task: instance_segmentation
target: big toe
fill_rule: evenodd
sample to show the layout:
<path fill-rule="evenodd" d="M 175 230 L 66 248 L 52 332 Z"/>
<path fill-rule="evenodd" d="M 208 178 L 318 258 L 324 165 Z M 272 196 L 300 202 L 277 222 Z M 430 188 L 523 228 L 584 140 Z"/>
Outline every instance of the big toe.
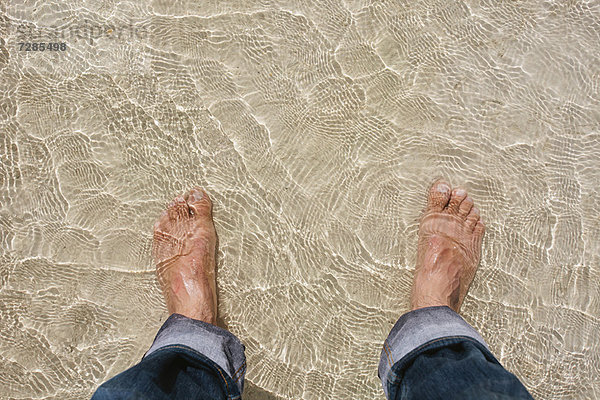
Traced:
<path fill-rule="evenodd" d="M 427 205 L 429 211 L 442 211 L 449 201 L 451 196 L 451 192 L 450 185 L 442 180 L 437 180 L 431 187 L 429 191 L 428 198 L 428 207 Z"/>
<path fill-rule="evenodd" d="M 187 202 L 192 213 L 196 217 L 207 217 L 211 216 L 212 208 L 212 203 L 208 195 L 205 191 L 200 188 L 193 188 L 187 195 Z"/>

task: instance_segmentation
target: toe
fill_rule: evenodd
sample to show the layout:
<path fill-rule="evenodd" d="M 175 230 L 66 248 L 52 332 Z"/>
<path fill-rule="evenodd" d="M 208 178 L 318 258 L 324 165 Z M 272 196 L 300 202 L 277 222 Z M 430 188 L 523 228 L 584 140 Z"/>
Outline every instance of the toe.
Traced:
<path fill-rule="evenodd" d="M 459 215 L 464 219 L 466 219 L 473 206 L 474 203 L 472 199 L 468 196 L 462 201 L 462 202 L 459 207 Z"/>
<path fill-rule="evenodd" d="M 202 189 L 197 187 L 191 190 L 187 195 L 187 202 L 191 211 L 194 216 L 206 216 L 211 214 L 212 208 L 212 203 L 207 193 Z"/>
<path fill-rule="evenodd" d="M 174 200 L 170 202 L 167 207 L 167 212 L 168 220 L 171 221 L 176 221 L 178 217 L 177 214 L 177 210 L 175 200 Z"/>
<path fill-rule="evenodd" d="M 181 220 L 189 216 L 189 209 L 187 203 L 183 197 L 184 196 L 177 196 L 169 205 L 167 210 L 170 220 Z"/>
<path fill-rule="evenodd" d="M 155 259 L 156 259 L 162 248 L 165 241 L 165 232 L 167 232 L 170 224 L 169 223 L 170 219 L 169 218 L 168 211 L 164 210 L 154 225 L 153 240 L 153 255 Z"/>
<path fill-rule="evenodd" d="M 475 234 L 482 237 L 485 231 L 485 226 L 482 220 L 480 219 L 479 219 L 475 226 L 474 231 Z"/>
<path fill-rule="evenodd" d="M 474 229 L 480 219 L 480 213 L 478 208 L 474 207 L 472 207 L 466 219 L 466 222 L 469 227 L 469 228 Z"/>
<path fill-rule="evenodd" d="M 449 213 L 458 215 L 460 206 L 463 201 L 467 196 L 467 191 L 461 188 L 455 188 L 452 192 L 447 208 Z"/>
<path fill-rule="evenodd" d="M 175 198 L 175 205 L 177 213 L 179 219 L 184 219 L 188 217 L 189 217 L 189 209 L 188 204 L 185 200 L 183 196 L 179 196 Z"/>
<path fill-rule="evenodd" d="M 154 226 L 154 230 L 155 232 L 160 231 L 164 231 L 166 227 L 169 220 L 168 214 L 166 210 L 163 210 L 160 215 L 157 221 L 155 222 Z"/>
<path fill-rule="evenodd" d="M 433 211 L 440 211 L 444 209 L 448 203 L 450 196 L 451 190 L 450 185 L 442 180 L 437 180 L 431 187 L 429 191 L 428 200 L 428 210 Z"/>
<path fill-rule="evenodd" d="M 153 238 L 152 253 L 154 259 L 157 260 L 161 257 L 159 256 L 164 253 L 165 246 L 168 242 L 168 238 L 166 234 L 159 229 L 154 230 Z"/>

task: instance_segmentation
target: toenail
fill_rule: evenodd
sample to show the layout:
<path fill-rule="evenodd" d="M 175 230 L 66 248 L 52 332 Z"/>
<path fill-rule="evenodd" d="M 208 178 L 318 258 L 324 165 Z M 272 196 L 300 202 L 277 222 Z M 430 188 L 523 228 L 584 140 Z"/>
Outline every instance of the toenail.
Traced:
<path fill-rule="evenodd" d="M 462 196 L 466 195 L 466 191 L 463 189 L 460 189 L 456 190 L 456 195 L 458 196 Z"/>
<path fill-rule="evenodd" d="M 190 199 L 194 202 L 200 201 L 203 197 L 203 193 L 200 191 L 196 190 L 192 192 L 190 197 L 192 198 Z"/>
<path fill-rule="evenodd" d="M 449 193 L 450 191 L 450 187 L 448 185 L 444 184 L 441 184 L 437 186 L 437 191 L 441 193 Z"/>

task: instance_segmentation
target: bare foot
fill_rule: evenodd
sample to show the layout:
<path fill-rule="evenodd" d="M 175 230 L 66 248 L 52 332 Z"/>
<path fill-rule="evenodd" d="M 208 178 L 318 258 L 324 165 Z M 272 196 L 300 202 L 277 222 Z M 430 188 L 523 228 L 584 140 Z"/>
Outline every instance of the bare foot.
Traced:
<path fill-rule="evenodd" d="M 217 237 L 212 218 L 212 204 L 208 196 L 203 190 L 196 188 L 182 196 L 176 197 L 162 214 L 154 226 L 153 254 L 157 267 L 157 276 L 170 313 L 176 313 L 215 325 L 217 310 L 215 259 Z"/>
<path fill-rule="evenodd" d="M 411 298 L 411 310 L 432 306 L 446 305 L 458 312 L 473 279 L 480 260 L 481 244 L 485 228 L 480 218 L 478 209 L 473 206 L 473 201 L 463 189 L 457 188 L 451 192 L 450 185 L 442 181 L 436 181 L 429 190 L 427 209 L 421 219 L 419 231 L 418 253 Z"/>

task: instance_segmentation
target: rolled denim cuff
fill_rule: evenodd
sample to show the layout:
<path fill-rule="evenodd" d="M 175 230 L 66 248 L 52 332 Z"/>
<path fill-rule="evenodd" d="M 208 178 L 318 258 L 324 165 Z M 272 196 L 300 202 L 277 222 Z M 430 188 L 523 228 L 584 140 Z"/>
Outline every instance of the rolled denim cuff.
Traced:
<path fill-rule="evenodd" d="M 189 318 L 179 314 L 172 314 L 165 322 L 158 332 L 152 345 L 143 358 L 166 346 L 177 345 L 185 345 L 202 354 L 214 362 L 228 374 L 238 387 L 241 394 L 243 389 L 243 384 L 246 368 L 245 347 L 237 337 L 226 330 L 211 324 L 201 321 Z"/>
<path fill-rule="evenodd" d="M 415 349 L 433 340 L 446 337 L 466 337 L 476 340 L 489 350 L 488 346 L 478 332 L 453 310 L 447 306 L 432 306 L 411 311 L 401 316 L 392 329 L 384 343 L 378 370 L 378 374 L 382 382 L 384 391 L 387 398 L 387 381 L 393 365 Z"/>

